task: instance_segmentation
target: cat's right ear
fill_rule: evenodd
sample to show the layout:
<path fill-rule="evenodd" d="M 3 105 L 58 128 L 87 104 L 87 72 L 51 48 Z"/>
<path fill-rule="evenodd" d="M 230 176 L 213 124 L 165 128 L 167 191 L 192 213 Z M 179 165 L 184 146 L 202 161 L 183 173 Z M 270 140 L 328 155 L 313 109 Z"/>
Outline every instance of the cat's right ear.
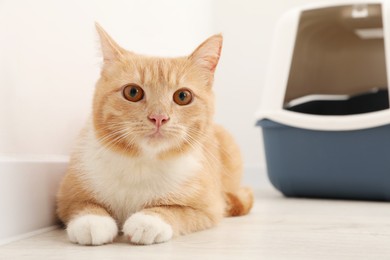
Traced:
<path fill-rule="evenodd" d="M 100 38 L 101 48 L 104 60 L 104 62 L 111 62 L 122 59 L 126 51 L 115 42 L 101 26 L 97 23 L 95 23 L 95 26 Z"/>

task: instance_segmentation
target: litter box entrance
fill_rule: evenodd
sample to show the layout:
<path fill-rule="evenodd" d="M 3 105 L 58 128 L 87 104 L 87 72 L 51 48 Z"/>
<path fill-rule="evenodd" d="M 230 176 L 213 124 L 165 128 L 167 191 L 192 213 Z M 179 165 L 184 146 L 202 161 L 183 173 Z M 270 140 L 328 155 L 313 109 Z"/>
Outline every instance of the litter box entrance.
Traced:
<path fill-rule="evenodd" d="M 302 12 L 299 23 L 290 71 L 284 101 L 284 109 L 304 113 L 324 115 L 342 115 L 372 112 L 389 108 L 388 84 L 387 80 L 382 15 L 382 9 L 380 4 L 360 4 L 356 5 L 347 5 L 309 10 Z"/>

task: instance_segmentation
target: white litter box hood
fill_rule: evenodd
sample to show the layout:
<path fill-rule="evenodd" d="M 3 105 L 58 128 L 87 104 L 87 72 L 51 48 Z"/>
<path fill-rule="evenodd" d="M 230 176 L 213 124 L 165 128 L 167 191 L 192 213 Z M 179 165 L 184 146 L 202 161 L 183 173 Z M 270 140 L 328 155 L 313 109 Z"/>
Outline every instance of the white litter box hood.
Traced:
<path fill-rule="evenodd" d="M 310 95 L 354 95 L 378 89 L 388 89 L 388 81 L 390 73 L 390 3 L 386 1 L 346 1 L 342 2 L 312 5 L 291 10 L 282 17 L 277 26 L 275 33 L 267 77 L 263 90 L 261 104 L 256 114 L 256 120 L 268 119 L 283 124 L 304 129 L 334 131 L 353 130 L 369 128 L 390 124 L 390 108 L 373 112 L 359 114 L 338 116 L 318 115 L 299 113 L 283 109 L 290 101 Z"/>

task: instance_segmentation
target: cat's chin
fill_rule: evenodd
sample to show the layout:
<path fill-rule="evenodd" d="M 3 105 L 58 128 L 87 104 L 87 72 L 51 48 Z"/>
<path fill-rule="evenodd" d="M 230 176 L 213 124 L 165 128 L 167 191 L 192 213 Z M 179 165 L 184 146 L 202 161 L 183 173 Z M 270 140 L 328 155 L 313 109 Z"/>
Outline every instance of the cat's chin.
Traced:
<path fill-rule="evenodd" d="M 160 153 L 171 149 L 173 141 L 172 140 L 169 136 L 161 133 L 154 133 L 146 136 L 145 137 L 139 144 L 142 149 L 146 154 L 151 155 L 156 155 Z"/>

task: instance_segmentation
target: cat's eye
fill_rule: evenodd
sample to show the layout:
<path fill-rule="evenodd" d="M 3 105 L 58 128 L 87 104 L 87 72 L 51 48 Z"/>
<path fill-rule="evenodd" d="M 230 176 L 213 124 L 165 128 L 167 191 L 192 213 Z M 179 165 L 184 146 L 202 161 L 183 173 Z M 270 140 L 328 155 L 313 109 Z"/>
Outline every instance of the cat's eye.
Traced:
<path fill-rule="evenodd" d="M 144 95 L 144 93 L 143 89 L 139 86 L 135 84 L 129 84 L 125 86 L 124 87 L 122 92 L 125 99 L 132 102 L 137 102 L 143 99 Z"/>
<path fill-rule="evenodd" d="M 190 104 L 192 102 L 193 98 L 192 92 L 189 89 L 183 88 L 176 91 L 173 96 L 173 99 L 175 103 L 182 106 Z"/>

